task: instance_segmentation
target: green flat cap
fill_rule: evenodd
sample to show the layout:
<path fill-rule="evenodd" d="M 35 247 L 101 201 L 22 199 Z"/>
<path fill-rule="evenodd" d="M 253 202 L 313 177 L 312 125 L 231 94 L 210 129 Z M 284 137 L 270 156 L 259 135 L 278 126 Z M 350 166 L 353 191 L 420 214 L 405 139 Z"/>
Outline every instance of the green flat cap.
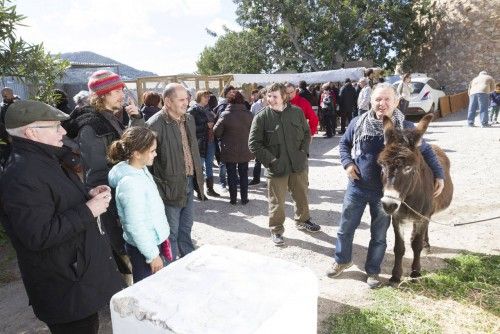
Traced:
<path fill-rule="evenodd" d="M 69 119 L 69 116 L 63 112 L 49 105 L 42 102 L 30 100 L 21 100 L 16 102 L 15 102 L 8 107 L 5 116 L 5 126 L 7 129 L 18 128 L 37 121 L 63 121 Z"/>

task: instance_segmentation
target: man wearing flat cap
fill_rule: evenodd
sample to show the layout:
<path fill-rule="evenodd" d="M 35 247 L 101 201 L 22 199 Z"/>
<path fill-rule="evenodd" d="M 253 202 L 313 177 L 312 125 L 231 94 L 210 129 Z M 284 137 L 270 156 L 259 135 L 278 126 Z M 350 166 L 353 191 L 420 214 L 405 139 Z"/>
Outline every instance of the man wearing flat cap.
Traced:
<path fill-rule="evenodd" d="M 111 192 L 108 186 L 98 186 L 87 191 L 76 174 L 65 167 L 61 160 L 66 151 L 62 147 L 62 139 L 66 132 L 60 124 L 69 117 L 55 108 L 38 101 L 18 101 L 9 107 L 5 116 L 5 126 L 12 139 L 12 153 L 5 170 L 0 179 L 0 219 L 17 253 L 18 263 L 27 294 L 36 316 L 47 324 L 52 333 L 97 333 L 99 325 L 98 310 L 107 304 L 113 294 L 120 290 L 123 284 L 113 259 L 109 245 L 101 230 L 96 218 L 107 210 L 111 197 Z"/>

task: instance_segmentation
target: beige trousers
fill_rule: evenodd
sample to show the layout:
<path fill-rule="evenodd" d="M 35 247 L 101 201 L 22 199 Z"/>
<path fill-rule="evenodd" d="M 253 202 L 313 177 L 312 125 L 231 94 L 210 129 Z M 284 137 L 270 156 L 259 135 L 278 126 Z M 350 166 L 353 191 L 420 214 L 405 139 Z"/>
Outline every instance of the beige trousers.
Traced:
<path fill-rule="evenodd" d="M 284 233 L 285 209 L 285 202 L 287 191 L 289 191 L 295 203 L 295 213 L 294 218 L 297 223 L 302 223 L 310 219 L 308 196 L 308 170 L 307 168 L 302 171 L 279 177 L 270 177 L 268 180 L 269 217 L 269 226 L 272 232 L 278 234 Z"/>

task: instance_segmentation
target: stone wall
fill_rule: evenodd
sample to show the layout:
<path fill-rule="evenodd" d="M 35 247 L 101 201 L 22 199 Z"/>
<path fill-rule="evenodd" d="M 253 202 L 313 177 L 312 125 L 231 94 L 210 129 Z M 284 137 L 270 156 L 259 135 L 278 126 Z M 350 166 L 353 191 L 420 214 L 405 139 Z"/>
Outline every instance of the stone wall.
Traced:
<path fill-rule="evenodd" d="M 442 16 L 433 30 L 430 42 L 423 47 L 422 55 L 414 63 L 413 71 L 426 73 L 437 80 L 439 84 L 444 86 L 447 93 L 456 93 L 467 89 L 469 83 L 480 71 L 485 70 L 500 83 L 500 3 L 496 0 L 491 1 L 479 0 L 434 0 L 432 5 L 435 10 L 441 12 Z"/>

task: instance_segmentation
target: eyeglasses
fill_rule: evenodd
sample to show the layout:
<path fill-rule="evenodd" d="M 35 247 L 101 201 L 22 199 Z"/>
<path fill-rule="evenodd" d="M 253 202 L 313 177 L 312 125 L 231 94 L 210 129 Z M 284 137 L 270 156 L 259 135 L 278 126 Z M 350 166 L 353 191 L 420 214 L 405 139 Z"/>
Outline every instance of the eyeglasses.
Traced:
<path fill-rule="evenodd" d="M 42 126 L 32 126 L 29 128 L 55 128 L 58 133 L 61 130 L 62 126 L 60 123 L 58 124 Z"/>

